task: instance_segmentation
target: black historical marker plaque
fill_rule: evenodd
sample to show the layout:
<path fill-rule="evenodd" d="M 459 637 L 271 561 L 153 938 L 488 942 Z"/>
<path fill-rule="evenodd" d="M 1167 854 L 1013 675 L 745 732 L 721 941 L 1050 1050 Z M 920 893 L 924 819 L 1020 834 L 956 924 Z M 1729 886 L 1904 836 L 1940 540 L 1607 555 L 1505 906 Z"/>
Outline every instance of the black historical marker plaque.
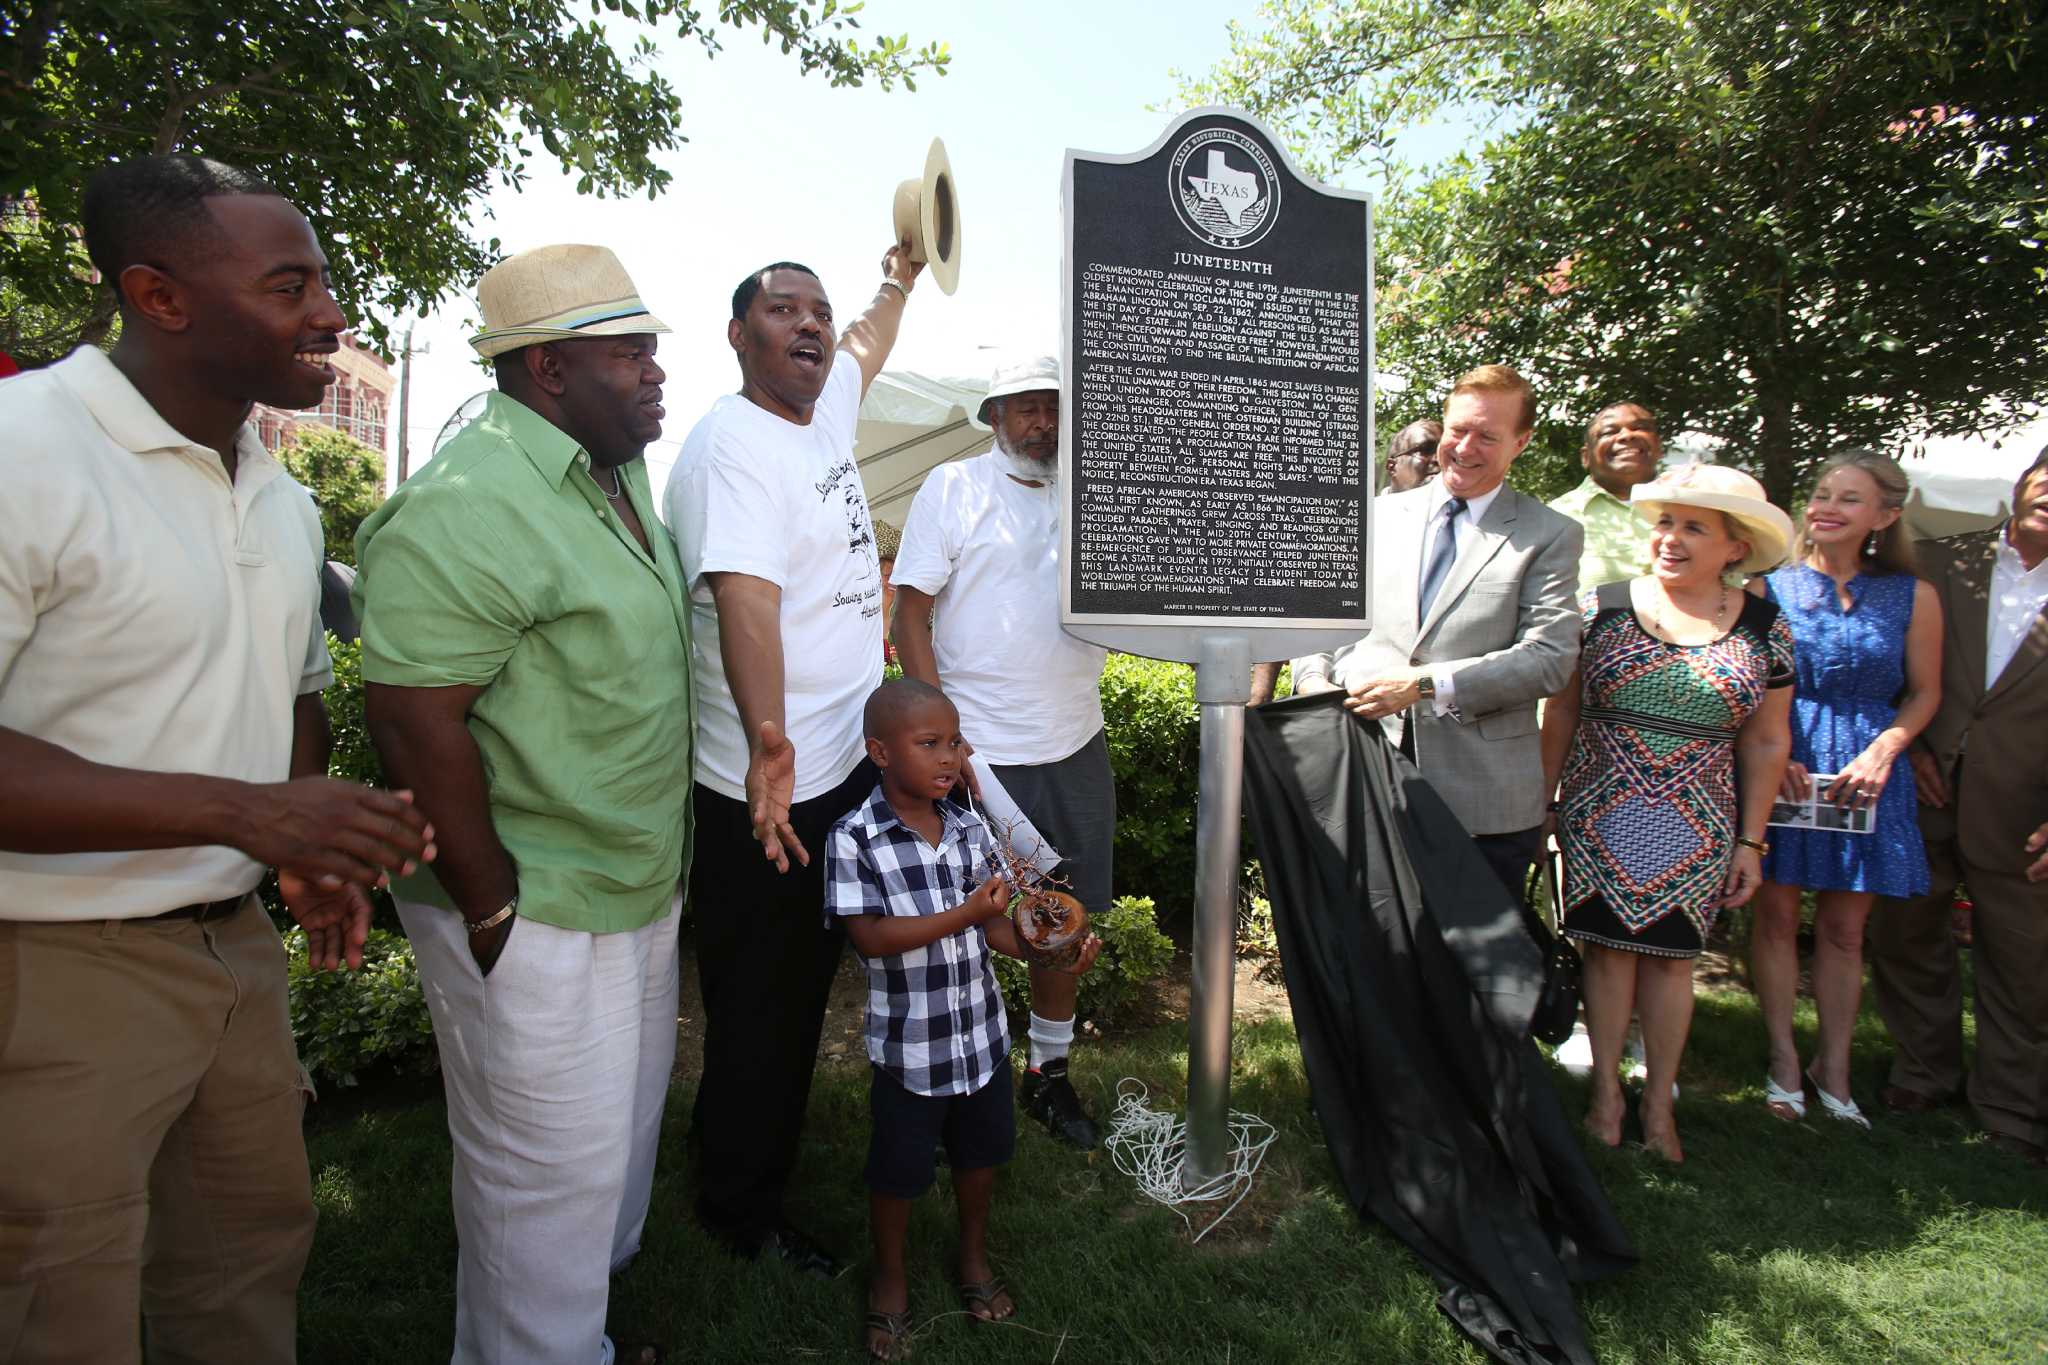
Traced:
<path fill-rule="evenodd" d="M 1364 195 L 1328 190 L 1303 179 L 1263 127 L 1230 111 L 1203 110 L 1181 117 L 1148 152 L 1119 157 L 1069 151 L 1066 161 L 1065 362 L 1062 412 L 1066 510 L 1063 620 L 1079 633 L 1100 637 L 1088 627 L 1287 628 L 1363 633 L 1366 622 L 1372 430 L 1369 204 Z"/>

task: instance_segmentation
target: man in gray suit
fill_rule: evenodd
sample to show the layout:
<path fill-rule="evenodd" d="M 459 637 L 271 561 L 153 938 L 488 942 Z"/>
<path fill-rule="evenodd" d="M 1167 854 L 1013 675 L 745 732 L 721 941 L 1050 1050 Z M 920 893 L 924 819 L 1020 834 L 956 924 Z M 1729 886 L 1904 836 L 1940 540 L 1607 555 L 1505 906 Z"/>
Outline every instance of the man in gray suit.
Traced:
<path fill-rule="evenodd" d="M 1506 472 L 1533 435 L 1534 401 L 1528 382 L 1507 366 L 1483 366 L 1459 377 L 1446 406 L 1437 481 L 1378 501 L 1374 528 L 1371 630 L 1362 640 L 1333 653 L 1293 661 L 1297 694 L 1342 688 L 1354 714 L 1377 720 L 1456 813 L 1502 882 L 1518 893 L 1540 848 L 1546 805 L 1536 703 L 1563 688 L 1577 667 L 1581 622 L 1574 598 L 1584 533 L 1579 524 L 1505 485 Z"/>

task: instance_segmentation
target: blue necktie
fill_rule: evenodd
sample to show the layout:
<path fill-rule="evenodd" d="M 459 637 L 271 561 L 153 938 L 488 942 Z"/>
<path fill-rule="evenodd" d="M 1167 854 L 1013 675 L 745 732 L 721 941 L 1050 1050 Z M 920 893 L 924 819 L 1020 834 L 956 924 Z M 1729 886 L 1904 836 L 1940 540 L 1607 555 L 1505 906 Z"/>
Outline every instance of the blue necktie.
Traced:
<path fill-rule="evenodd" d="M 1439 530 L 1423 575 L 1418 600 L 1418 623 L 1426 620 L 1432 605 L 1455 560 L 1457 551 L 1455 534 L 1456 518 L 1466 510 L 1467 502 L 1462 498 L 1453 496 L 1445 505 L 1442 525 Z"/>

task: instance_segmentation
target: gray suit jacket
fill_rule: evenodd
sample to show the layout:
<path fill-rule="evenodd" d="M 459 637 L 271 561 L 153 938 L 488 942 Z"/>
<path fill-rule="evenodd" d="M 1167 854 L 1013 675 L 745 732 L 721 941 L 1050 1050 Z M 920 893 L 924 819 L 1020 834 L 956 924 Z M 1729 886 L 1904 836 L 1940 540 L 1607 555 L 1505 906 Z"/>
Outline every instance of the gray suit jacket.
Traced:
<path fill-rule="evenodd" d="M 1546 809 L 1536 704 L 1568 683 L 1578 662 L 1581 622 L 1576 600 L 1584 531 L 1577 522 L 1510 488 L 1502 489 L 1455 562 L 1425 621 L 1416 619 L 1422 543 L 1434 490 L 1427 486 L 1381 499 L 1375 509 L 1371 630 L 1365 638 L 1330 655 L 1294 661 L 1297 691 L 1320 674 L 1342 688 L 1417 664 L 1453 678 L 1456 712 L 1440 718 L 1426 700 L 1384 723 L 1390 743 L 1398 740 L 1403 720 L 1416 726 L 1414 748 L 1419 769 L 1473 835 L 1526 830 L 1542 823 Z"/>

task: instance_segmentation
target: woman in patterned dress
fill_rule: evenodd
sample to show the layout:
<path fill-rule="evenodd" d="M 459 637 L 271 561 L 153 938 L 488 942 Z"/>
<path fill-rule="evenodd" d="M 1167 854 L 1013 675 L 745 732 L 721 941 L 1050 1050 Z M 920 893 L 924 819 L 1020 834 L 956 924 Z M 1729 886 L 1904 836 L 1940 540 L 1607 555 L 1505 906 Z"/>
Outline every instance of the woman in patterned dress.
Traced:
<path fill-rule="evenodd" d="M 1793 1029 L 1801 890 L 1816 891 L 1812 985 L 1819 1025 L 1815 1060 L 1805 1074 L 1828 1117 L 1869 1128 L 1849 1086 L 1849 1050 L 1862 990 L 1864 924 L 1876 896 L 1924 896 L 1930 881 L 1924 845 L 1918 833 L 1908 746 L 1933 717 L 1940 699 L 1941 612 L 1933 587 L 1915 576 L 1911 542 L 1901 517 L 1909 483 L 1896 462 L 1875 452 L 1849 449 L 1825 463 L 1807 506 L 1795 561 L 1751 586 L 1777 602 L 1795 638 L 1798 662 L 1791 729 L 1794 750 L 1782 787 L 1787 799 L 1804 800 L 1812 773 L 1839 774 L 1823 795 L 1841 807 L 1874 811 L 1870 833 L 1775 829 L 1751 935 L 1752 978 L 1770 1040 L 1765 1100 L 1773 1115 L 1790 1122 L 1805 1117 L 1806 1105 Z"/>
<path fill-rule="evenodd" d="M 1673 1112 L 1673 1085 L 1692 1016 L 1692 965 L 1719 910 L 1746 903 L 1760 884 L 1764 830 L 1788 755 L 1793 641 L 1775 603 L 1723 584 L 1726 570 L 1760 571 L 1783 560 L 1793 526 L 1751 477 L 1731 468 L 1692 464 L 1633 490 L 1632 507 L 1652 524 L 1650 573 L 1597 589 L 1581 597 L 1586 625 L 1578 675 L 1546 708 L 1542 735 L 1546 774 L 1560 794 L 1554 809 L 1564 859 L 1565 931 L 1584 952 L 1583 999 L 1595 1066 L 1586 1126 L 1605 1145 L 1619 1145 L 1625 1104 L 1617 1069 L 1632 1013 L 1640 1013 L 1647 1064 L 1641 1114 L 1645 1145 L 1674 1163 L 1683 1159 Z"/>

